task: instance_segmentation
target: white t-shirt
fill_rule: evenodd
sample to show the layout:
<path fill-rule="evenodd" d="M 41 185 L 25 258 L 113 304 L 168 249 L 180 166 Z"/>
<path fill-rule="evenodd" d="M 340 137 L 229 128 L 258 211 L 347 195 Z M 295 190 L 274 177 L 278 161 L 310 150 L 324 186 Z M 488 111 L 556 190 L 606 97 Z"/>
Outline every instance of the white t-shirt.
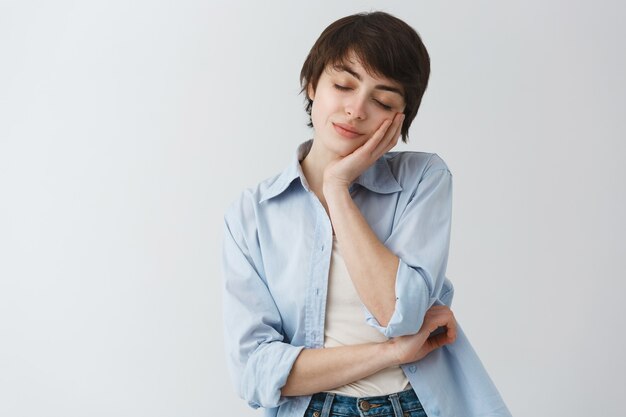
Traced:
<path fill-rule="evenodd" d="M 324 348 L 375 342 L 383 342 L 389 339 L 376 329 L 366 323 L 365 318 L 364 307 L 353 284 L 340 251 L 337 239 L 334 235 L 329 275 L 324 334 Z M 332 390 L 326 391 L 348 396 L 361 397 L 384 395 L 402 391 L 410 387 L 407 377 L 399 366 L 394 366 L 382 370 L 365 378 Z"/>

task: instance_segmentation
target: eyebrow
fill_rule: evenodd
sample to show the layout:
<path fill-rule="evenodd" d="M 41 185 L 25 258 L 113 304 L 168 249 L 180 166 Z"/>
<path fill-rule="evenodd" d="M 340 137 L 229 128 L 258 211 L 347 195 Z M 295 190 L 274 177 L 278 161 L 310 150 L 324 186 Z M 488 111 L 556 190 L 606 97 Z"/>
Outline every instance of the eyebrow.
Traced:
<path fill-rule="evenodd" d="M 345 64 L 339 64 L 334 66 L 335 70 L 347 72 L 357 79 L 357 80 L 362 81 L 362 76 L 351 68 L 351 67 Z M 377 89 L 396 93 L 404 98 L 404 96 L 401 90 L 395 87 L 387 85 L 382 84 L 378 84 L 373 88 Z"/>

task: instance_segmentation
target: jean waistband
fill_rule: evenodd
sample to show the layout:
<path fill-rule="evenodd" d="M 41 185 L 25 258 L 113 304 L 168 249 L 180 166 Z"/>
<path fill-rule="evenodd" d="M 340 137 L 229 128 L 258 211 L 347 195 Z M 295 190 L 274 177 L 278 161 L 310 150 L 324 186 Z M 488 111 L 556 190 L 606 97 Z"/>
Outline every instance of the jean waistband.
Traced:
<path fill-rule="evenodd" d="M 393 415 L 397 417 L 402 417 L 404 412 L 410 412 L 423 409 L 418 398 L 413 389 L 409 389 L 404 391 L 387 395 L 366 397 L 353 397 L 330 393 L 325 392 L 314 394 L 309 405 L 314 411 L 313 415 L 316 417 L 327 417 L 330 413 L 348 416 L 368 416 Z"/>

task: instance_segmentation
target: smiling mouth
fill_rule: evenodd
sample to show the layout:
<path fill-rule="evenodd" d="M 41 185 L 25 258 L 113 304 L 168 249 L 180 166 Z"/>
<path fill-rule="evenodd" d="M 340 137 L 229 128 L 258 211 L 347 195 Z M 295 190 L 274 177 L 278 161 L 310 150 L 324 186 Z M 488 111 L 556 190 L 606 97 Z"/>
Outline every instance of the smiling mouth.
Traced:
<path fill-rule="evenodd" d="M 361 136 L 362 134 L 347 129 L 337 124 L 333 123 L 333 125 L 335 129 L 341 136 L 352 139 Z"/>

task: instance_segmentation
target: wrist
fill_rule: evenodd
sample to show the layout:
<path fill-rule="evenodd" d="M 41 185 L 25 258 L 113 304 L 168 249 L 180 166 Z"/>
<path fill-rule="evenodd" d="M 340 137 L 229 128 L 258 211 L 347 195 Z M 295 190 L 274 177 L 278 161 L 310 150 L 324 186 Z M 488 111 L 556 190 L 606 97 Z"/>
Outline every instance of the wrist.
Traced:
<path fill-rule="evenodd" d="M 383 357 L 387 363 L 386 367 L 397 366 L 401 365 L 403 362 L 399 358 L 396 351 L 395 346 L 395 341 L 392 339 L 388 340 L 388 341 L 380 343 L 380 351 L 381 357 Z"/>
<path fill-rule="evenodd" d="M 343 194 L 349 195 L 349 185 L 344 183 L 330 182 L 324 181 L 322 188 L 322 192 L 327 199 L 335 197 L 345 195 Z"/>

